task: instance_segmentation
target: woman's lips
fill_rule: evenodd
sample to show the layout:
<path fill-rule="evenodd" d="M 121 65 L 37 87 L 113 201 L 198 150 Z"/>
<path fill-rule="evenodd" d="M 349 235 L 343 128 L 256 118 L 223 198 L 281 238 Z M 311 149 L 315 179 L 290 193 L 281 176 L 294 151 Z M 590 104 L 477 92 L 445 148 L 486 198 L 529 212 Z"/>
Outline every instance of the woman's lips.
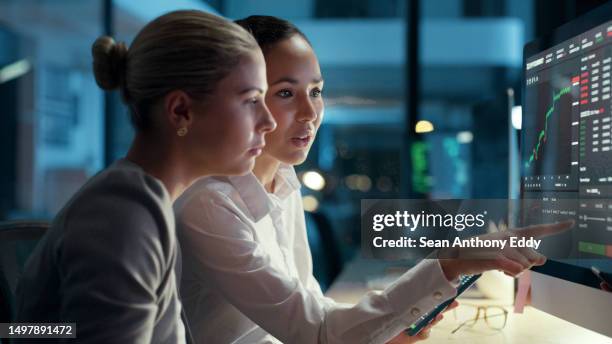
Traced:
<path fill-rule="evenodd" d="M 248 155 L 253 156 L 257 156 L 261 154 L 265 145 L 258 145 L 248 150 Z"/>
<path fill-rule="evenodd" d="M 260 148 L 253 148 L 249 150 L 248 153 L 251 156 L 258 156 L 262 153 L 262 149 Z"/>
<path fill-rule="evenodd" d="M 302 148 L 307 147 L 310 142 L 311 138 L 312 137 L 308 135 L 306 136 L 301 137 L 297 137 L 291 138 L 291 140 L 292 144 L 299 148 Z"/>

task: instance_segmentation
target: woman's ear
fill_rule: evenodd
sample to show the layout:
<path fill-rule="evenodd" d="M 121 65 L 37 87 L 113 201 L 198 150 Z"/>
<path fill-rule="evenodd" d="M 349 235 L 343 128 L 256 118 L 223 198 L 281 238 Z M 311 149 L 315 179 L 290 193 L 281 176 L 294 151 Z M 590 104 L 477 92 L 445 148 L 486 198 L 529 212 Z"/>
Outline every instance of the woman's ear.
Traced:
<path fill-rule="evenodd" d="M 170 124 L 179 135 L 180 136 L 186 135 L 192 124 L 194 119 L 192 109 L 194 102 L 190 96 L 183 91 L 179 90 L 175 90 L 167 94 L 164 99 L 164 108 L 166 116 Z"/>

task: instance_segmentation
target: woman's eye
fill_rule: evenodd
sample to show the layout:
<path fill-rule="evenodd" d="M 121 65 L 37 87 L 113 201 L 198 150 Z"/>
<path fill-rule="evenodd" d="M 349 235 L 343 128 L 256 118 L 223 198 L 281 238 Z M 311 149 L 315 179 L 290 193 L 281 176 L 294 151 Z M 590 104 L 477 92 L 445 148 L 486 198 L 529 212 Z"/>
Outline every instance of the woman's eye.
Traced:
<path fill-rule="evenodd" d="M 317 88 L 311 91 L 311 96 L 313 97 L 317 97 L 321 96 L 322 92 L 322 90 Z"/>
<path fill-rule="evenodd" d="M 251 104 L 257 104 L 259 101 L 259 99 L 255 97 L 253 98 L 251 98 L 247 101 Z"/>
<path fill-rule="evenodd" d="M 281 97 L 282 98 L 288 98 L 292 96 L 292 92 L 288 90 L 281 90 L 277 92 L 277 95 Z"/>

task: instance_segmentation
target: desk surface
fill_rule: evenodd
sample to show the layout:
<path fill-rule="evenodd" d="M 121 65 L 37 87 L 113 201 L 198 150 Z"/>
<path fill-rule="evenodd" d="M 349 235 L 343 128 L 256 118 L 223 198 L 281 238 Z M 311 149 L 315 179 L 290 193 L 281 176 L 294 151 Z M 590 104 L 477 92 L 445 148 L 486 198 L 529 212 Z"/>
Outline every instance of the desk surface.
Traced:
<path fill-rule="evenodd" d="M 612 338 L 597 333 L 538 310 L 532 307 L 527 306 L 522 314 L 514 314 L 510 305 L 504 307 L 509 311 L 507 324 L 503 330 L 499 331 L 490 329 L 481 318 L 472 328 L 466 326 L 454 334 L 450 333 L 459 325 L 451 313 L 447 313 L 442 321 L 432 329 L 430 338 L 422 343 L 515 343 L 519 344 L 530 343 L 549 343 L 612 344 Z M 331 286 L 326 295 L 340 302 L 355 303 L 369 290 L 368 286 L 373 284 L 374 276 L 383 276 L 391 264 L 377 261 L 357 259 L 347 265 L 340 276 Z M 491 300 L 459 298 L 460 307 L 469 307 L 468 304 L 479 304 L 497 305 L 501 303 Z M 401 264 L 398 269 L 407 268 L 407 264 Z"/>

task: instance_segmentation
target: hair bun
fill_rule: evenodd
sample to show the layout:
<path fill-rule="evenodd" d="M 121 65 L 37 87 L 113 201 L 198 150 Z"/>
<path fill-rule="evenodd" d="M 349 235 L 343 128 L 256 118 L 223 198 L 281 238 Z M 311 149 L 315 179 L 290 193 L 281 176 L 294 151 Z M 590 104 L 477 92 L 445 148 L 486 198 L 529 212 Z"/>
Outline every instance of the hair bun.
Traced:
<path fill-rule="evenodd" d="M 125 75 L 125 67 L 128 48 L 123 42 L 116 43 L 114 39 L 108 36 L 100 36 L 94 43 L 92 47 L 93 65 L 94 75 L 97 83 L 102 89 L 111 90 L 119 88 Z"/>

